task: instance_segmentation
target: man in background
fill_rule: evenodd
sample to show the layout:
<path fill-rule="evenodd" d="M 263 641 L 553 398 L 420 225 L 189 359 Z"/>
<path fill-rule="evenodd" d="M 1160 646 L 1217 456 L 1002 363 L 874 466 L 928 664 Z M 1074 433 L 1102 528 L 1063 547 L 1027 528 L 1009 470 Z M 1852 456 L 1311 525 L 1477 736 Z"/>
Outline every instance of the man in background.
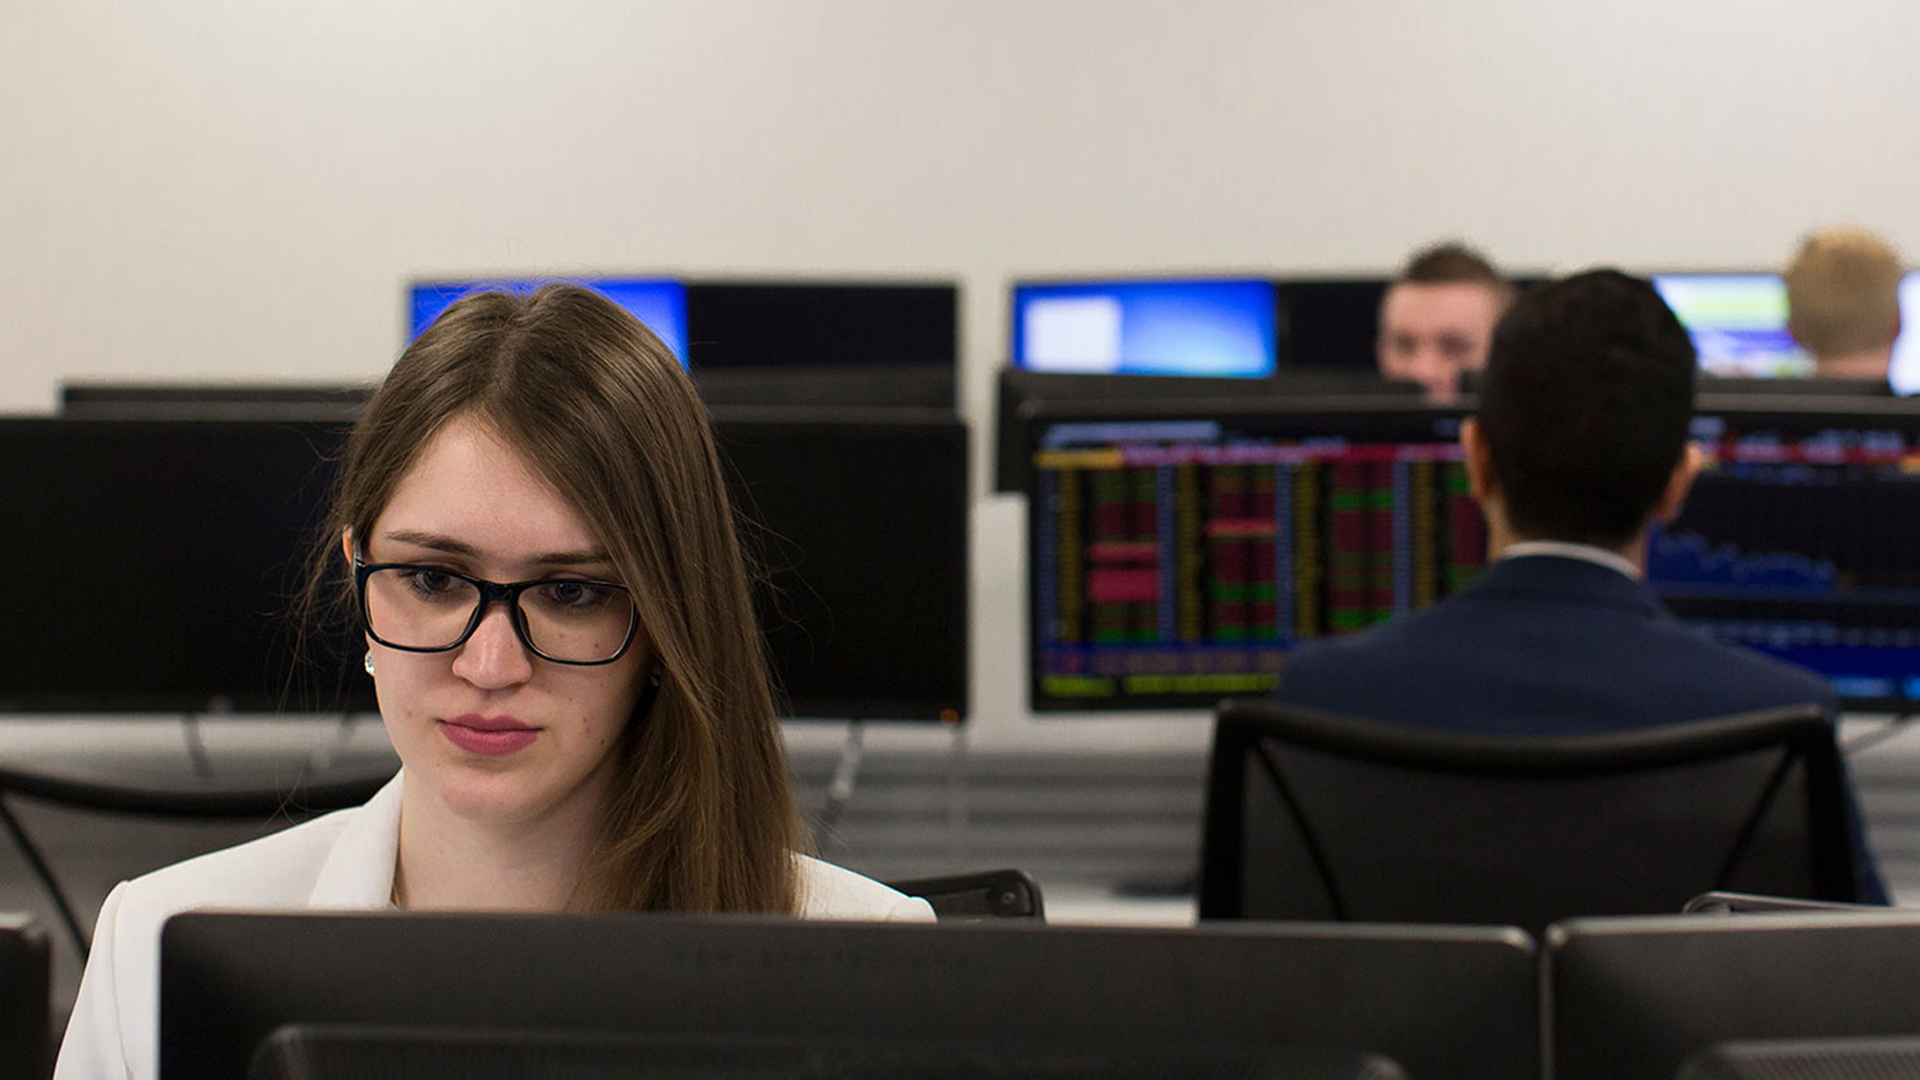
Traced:
<path fill-rule="evenodd" d="M 1898 289 L 1903 270 L 1894 247 L 1869 230 L 1838 226 L 1814 232 L 1803 239 L 1784 274 L 1789 307 L 1788 328 L 1795 339 L 1814 357 L 1816 377 L 1886 383 L 1894 343 L 1901 331 Z"/>
<path fill-rule="evenodd" d="M 1386 378 L 1418 382 L 1424 386 L 1429 403 L 1449 404 L 1459 395 L 1462 376 L 1485 366 L 1494 326 L 1513 298 L 1514 288 L 1482 255 L 1458 242 L 1445 242 L 1416 252 L 1385 294 L 1380 308 L 1376 355 L 1380 373 Z"/>
<path fill-rule="evenodd" d="M 1689 438 L 1697 356 L 1687 332 L 1648 282 L 1603 269 L 1528 290 L 1499 324 L 1479 387 L 1476 415 L 1464 422 L 1461 435 L 1471 492 L 1486 517 L 1489 563 L 1469 586 L 1432 607 L 1355 634 L 1311 643 L 1287 656 L 1276 699 L 1378 721 L 1452 731 L 1500 735 L 1584 735 L 1693 721 L 1810 702 L 1837 716 L 1838 702 L 1831 685 L 1810 671 L 1750 651 L 1711 641 L 1673 617 L 1644 580 L 1646 547 L 1652 527 L 1676 518 L 1701 461 Z M 1884 889 L 1863 840 L 1856 844 L 1856 875 L 1862 896 L 1884 902 Z"/>

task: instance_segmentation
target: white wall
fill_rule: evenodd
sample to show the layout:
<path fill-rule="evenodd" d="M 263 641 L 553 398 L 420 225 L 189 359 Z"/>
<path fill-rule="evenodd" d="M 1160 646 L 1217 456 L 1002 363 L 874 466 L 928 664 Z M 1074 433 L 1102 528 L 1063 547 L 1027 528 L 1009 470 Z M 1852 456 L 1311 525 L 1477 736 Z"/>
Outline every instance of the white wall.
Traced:
<path fill-rule="evenodd" d="M 1004 283 L 1013 275 L 1101 269 L 1387 270 L 1413 245 L 1440 234 L 1465 235 L 1517 268 L 1774 265 L 1807 225 L 1841 218 L 1871 223 L 1920 253 L 1920 138 L 1914 137 L 1920 7 L 1883 0 L 1616 0 L 1612 3 L 1190 0 L 1179 5 L 1105 0 L 679 0 L 229 0 L 13 0 L 0 4 L 0 410 L 46 410 L 64 378 L 361 378 L 383 371 L 400 346 L 403 281 L 416 274 L 532 270 L 954 275 L 966 283 L 966 404 L 984 422 L 1004 336 Z M 1034 725 L 1024 712 L 1018 503 L 988 499 L 977 522 L 977 744 L 1198 743 L 1198 721 Z"/>

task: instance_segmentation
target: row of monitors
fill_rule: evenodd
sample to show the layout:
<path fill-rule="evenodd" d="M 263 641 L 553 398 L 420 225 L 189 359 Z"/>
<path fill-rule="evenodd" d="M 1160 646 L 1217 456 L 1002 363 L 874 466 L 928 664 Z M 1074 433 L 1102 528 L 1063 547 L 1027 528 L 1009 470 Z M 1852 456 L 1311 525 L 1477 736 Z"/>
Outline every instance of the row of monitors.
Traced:
<path fill-rule="evenodd" d="M 948 282 L 769 282 L 602 276 L 565 279 L 598 290 L 642 320 L 690 370 L 774 366 L 843 367 L 929 366 L 953 371 L 958 359 L 958 287 Z M 481 289 L 531 290 L 551 278 L 491 277 L 415 281 L 409 286 L 407 336 L 411 341 L 462 295 Z"/>
<path fill-rule="evenodd" d="M 1920 920 L 1907 913 L 1695 915 L 1573 920 L 1550 928 L 1542 945 L 1514 927 L 1282 923 L 1153 929 L 843 924 L 652 915 L 260 914 L 176 915 L 161 931 L 159 1080 L 237 1080 L 266 1065 L 286 1068 L 269 1076 L 606 1076 L 715 1080 L 722 1076 L 1005 1077 L 1038 1080 L 1288 1077 L 1322 1080 L 1510 1080 L 1668 1077 L 1727 1042 L 1795 1043 L 1823 1036 L 1919 1035 Z M 435 973 L 456 973 L 461 992 L 450 994 Z"/>
<path fill-rule="evenodd" d="M 1287 652 L 1304 641 L 1358 630 L 1433 603 L 1467 585 L 1487 558 L 1485 525 L 1469 491 L 1457 435 L 1463 412 L 1376 397 L 1249 398 L 1065 405 L 1029 404 L 1026 422 L 1031 452 L 1028 537 L 1031 702 L 1035 711 L 1207 708 L 1222 697 L 1264 694 L 1277 686 Z M 1702 397 L 1693 429 L 1709 460 L 1679 518 L 1650 538 L 1648 580 L 1672 611 L 1708 635 L 1808 667 L 1828 678 L 1849 707 L 1909 712 L 1920 708 L 1920 579 L 1912 554 L 1920 548 L 1920 407 L 1898 398 L 1814 399 L 1746 394 Z"/>
<path fill-rule="evenodd" d="M 15 568 L 8 608 L 15 632 L 0 656 L 0 711 L 371 710 L 371 687 L 357 669 L 364 644 L 354 632 L 300 643 L 284 615 L 316 531 L 346 424 L 288 419 L 137 419 L 124 409 L 114 419 L 0 418 L 0 498 L 19 527 L 0 530 L 0 564 Z M 789 716 L 958 721 L 968 710 L 968 439 L 965 425 L 947 411 L 716 409 L 716 437 L 757 572 L 755 604 Z"/>
<path fill-rule="evenodd" d="M 1017 369 L 1056 373 L 1264 378 L 1291 367 L 1372 367 L 1380 301 L 1389 283 L 1385 279 L 1283 280 L 1224 279 L 1064 281 L 1016 283 L 1013 289 L 1011 364 Z M 1812 362 L 1788 333 L 1786 289 L 1779 275 L 1762 273 L 1674 273 L 1653 275 L 1651 281 L 1690 332 L 1707 374 L 1742 378 L 1808 375 Z M 1915 328 L 1898 339 L 1889 379 L 1898 393 L 1920 392 L 1920 270 L 1906 275 L 1898 288 L 1904 326 Z"/>

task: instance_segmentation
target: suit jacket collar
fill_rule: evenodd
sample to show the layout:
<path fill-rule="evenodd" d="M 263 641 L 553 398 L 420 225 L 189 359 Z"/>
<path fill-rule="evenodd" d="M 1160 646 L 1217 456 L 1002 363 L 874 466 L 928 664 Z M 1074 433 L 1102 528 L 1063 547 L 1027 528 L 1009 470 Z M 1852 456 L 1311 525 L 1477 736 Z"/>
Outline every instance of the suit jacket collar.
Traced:
<path fill-rule="evenodd" d="M 1626 577 L 1615 570 L 1584 560 L 1540 553 L 1498 560 L 1484 568 L 1462 594 L 1463 598 L 1548 600 L 1594 607 L 1609 607 L 1660 618 L 1670 617 L 1664 606 L 1647 583 Z"/>
<path fill-rule="evenodd" d="M 404 770 L 383 786 L 367 803 L 349 812 L 352 816 L 338 836 L 316 878 L 310 898 L 311 906 L 325 908 L 384 908 L 390 906 L 396 865 Z"/>

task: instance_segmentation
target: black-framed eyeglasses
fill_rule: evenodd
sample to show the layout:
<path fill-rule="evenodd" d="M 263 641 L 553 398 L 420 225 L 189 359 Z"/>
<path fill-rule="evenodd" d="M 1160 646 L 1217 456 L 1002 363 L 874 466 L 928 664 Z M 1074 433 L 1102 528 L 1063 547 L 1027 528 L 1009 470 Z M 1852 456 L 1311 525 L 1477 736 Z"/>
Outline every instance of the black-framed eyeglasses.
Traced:
<path fill-rule="evenodd" d="M 532 654 L 556 663 L 587 666 L 611 663 L 623 656 L 636 636 L 639 616 L 625 585 L 587 578 L 549 578 L 501 584 L 438 567 L 403 563 L 366 563 L 356 556 L 352 562 L 358 604 L 366 631 L 378 644 L 404 651 L 429 653 L 456 650 L 472 636 L 492 603 L 504 603 L 519 640 Z"/>

